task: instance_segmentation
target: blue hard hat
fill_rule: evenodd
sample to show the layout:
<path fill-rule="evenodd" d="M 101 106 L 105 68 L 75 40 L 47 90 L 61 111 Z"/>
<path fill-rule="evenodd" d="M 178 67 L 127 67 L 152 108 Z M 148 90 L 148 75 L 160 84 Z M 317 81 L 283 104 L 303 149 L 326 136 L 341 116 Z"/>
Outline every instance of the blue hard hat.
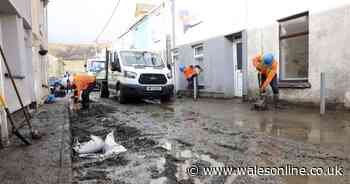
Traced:
<path fill-rule="evenodd" d="M 267 53 L 269 54 L 265 54 L 263 57 L 263 60 L 265 65 L 271 65 L 273 63 L 274 57 L 272 53 Z"/>
<path fill-rule="evenodd" d="M 182 72 L 185 70 L 186 66 L 184 64 L 180 64 L 179 66 L 179 70 Z"/>

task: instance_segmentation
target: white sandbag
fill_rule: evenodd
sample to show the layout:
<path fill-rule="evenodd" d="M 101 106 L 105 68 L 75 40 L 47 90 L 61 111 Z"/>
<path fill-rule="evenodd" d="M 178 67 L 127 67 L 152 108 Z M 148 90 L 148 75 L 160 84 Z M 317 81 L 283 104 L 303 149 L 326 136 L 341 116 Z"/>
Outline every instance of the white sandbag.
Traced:
<path fill-rule="evenodd" d="M 155 147 L 159 147 L 164 149 L 168 151 L 171 151 L 172 147 L 172 144 L 168 141 L 163 139 L 161 140 L 160 140 L 158 145 Z"/>
<path fill-rule="evenodd" d="M 91 140 L 87 142 L 83 143 L 78 143 L 74 148 L 74 149 L 77 153 L 82 154 L 94 153 L 98 152 L 102 150 L 104 146 L 105 145 L 103 140 L 99 137 L 98 136 L 90 135 Z"/>
<path fill-rule="evenodd" d="M 113 131 L 107 135 L 105 141 L 103 148 L 104 156 L 108 156 L 114 154 L 119 154 L 127 151 L 127 150 L 124 146 L 120 145 L 115 142 L 114 133 L 114 131 Z"/>

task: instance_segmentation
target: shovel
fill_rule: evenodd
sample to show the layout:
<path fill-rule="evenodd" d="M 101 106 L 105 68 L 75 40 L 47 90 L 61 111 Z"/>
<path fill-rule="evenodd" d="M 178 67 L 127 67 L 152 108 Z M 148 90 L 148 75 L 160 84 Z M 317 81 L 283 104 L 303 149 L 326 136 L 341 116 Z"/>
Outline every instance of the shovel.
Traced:
<path fill-rule="evenodd" d="M 258 98 L 257 102 L 255 102 L 253 107 L 252 110 L 263 111 L 268 110 L 267 101 L 267 97 L 265 93 L 259 92 L 258 96 L 260 97 Z M 262 75 L 260 72 L 258 75 L 258 83 L 259 89 L 261 88 L 262 84 Z"/>

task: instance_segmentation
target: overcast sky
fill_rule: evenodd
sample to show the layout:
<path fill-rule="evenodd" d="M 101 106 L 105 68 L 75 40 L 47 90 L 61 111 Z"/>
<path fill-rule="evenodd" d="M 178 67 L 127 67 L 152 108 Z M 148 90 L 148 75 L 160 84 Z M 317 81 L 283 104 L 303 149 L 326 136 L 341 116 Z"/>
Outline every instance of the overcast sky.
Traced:
<path fill-rule="evenodd" d="M 95 39 L 108 19 L 115 5 L 117 4 L 118 0 L 51 0 L 49 4 L 49 8 L 48 12 L 49 16 L 49 42 L 54 43 L 92 43 Z M 102 35 L 100 39 L 101 41 L 106 40 L 113 41 L 121 32 L 125 31 L 134 20 L 135 6 L 137 2 L 150 2 L 154 4 L 159 4 L 163 0 L 121 0 L 118 10 L 107 29 Z M 227 6 L 227 0 L 208 1 L 198 0 L 177 0 L 177 6 L 178 8 L 186 6 L 193 13 L 200 11 L 205 12 L 209 16 L 202 15 L 207 23 L 211 19 L 218 24 L 218 17 L 225 17 L 224 13 L 230 12 L 230 6 Z M 221 1 L 225 1 L 225 3 L 218 3 Z M 214 10 L 219 10 L 214 13 Z M 228 27 L 231 24 L 227 24 Z"/>
<path fill-rule="evenodd" d="M 49 43 L 91 43 L 94 41 L 111 14 L 112 11 L 118 0 L 51 0 L 48 7 L 49 25 Z M 129 25 L 132 20 L 134 13 L 136 0 L 121 0 L 120 5 L 111 23 L 100 39 L 103 40 L 111 40 L 116 37 L 118 33 Z"/>
<path fill-rule="evenodd" d="M 310 9 L 314 12 L 315 9 L 322 10 L 331 8 L 341 4 L 348 4 L 350 0 L 337 0 L 324 2 L 317 0 L 293 0 L 288 1 L 272 0 L 245 0 L 241 1 L 223 0 L 176 0 L 177 8 L 188 8 L 191 12 L 199 15 L 204 22 L 201 31 L 194 33 L 193 38 L 203 35 L 210 36 L 221 34 L 241 28 L 245 21 L 246 7 L 249 7 L 249 15 L 247 20 L 252 27 L 258 26 L 264 24 L 266 20 L 271 21 Z M 51 0 L 49 4 L 49 42 L 54 43 L 93 43 L 105 24 L 118 0 Z M 134 20 L 135 6 L 137 2 L 150 2 L 154 4 L 159 4 L 163 0 L 121 0 L 119 7 L 109 26 L 100 38 L 101 42 L 106 40 L 115 41 L 116 37 L 126 30 Z M 274 4 L 278 7 L 290 7 L 288 8 L 279 9 L 274 8 Z M 234 10 L 233 12 L 231 7 L 243 7 Z M 259 12 L 257 17 L 253 12 Z M 233 25 L 239 26 L 236 29 Z M 214 30 L 212 28 L 221 28 Z"/>

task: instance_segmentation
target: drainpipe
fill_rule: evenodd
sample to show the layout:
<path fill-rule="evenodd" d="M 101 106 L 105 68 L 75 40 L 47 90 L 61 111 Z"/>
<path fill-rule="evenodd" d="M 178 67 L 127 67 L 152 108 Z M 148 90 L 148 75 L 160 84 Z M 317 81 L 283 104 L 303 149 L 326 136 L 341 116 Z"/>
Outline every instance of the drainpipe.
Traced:
<path fill-rule="evenodd" d="M 247 30 L 243 30 L 241 34 L 242 34 L 242 55 L 243 63 L 242 61 L 243 75 L 243 86 L 242 84 L 243 92 L 243 101 L 248 101 L 248 62 L 249 64 L 248 57 L 248 46 L 247 41 L 248 43 L 247 36 Z"/>
<path fill-rule="evenodd" d="M 171 4 L 171 13 L 172 29 L 172 45 L 171 49 L 173 52 L 176 46 L 176 32 L 175 25 L 176 27 L 175 20 L 175 0 L 170 0 Z M 177 78 L 176 71 L 176 64 L 174 60 L 173 62 L 173 72 L 174 88 L 174 95 L 178 94 L 177 93 L 177 81 L 176 76 Z M 173 57 L 170 58 L 173 60 Z"/>
<path fill-rule="evenodd" d="M 248 101 L 248 63 L 249 65 L 248 56 L 248 35 L 249 23 L 248 12 L 249 4 L 248 0 L 246 0 L 245 3 L 245 30 L 242 31 L 242 57 L 243 79 L 242 92 L 243 100 L 244 102 Z"/>

